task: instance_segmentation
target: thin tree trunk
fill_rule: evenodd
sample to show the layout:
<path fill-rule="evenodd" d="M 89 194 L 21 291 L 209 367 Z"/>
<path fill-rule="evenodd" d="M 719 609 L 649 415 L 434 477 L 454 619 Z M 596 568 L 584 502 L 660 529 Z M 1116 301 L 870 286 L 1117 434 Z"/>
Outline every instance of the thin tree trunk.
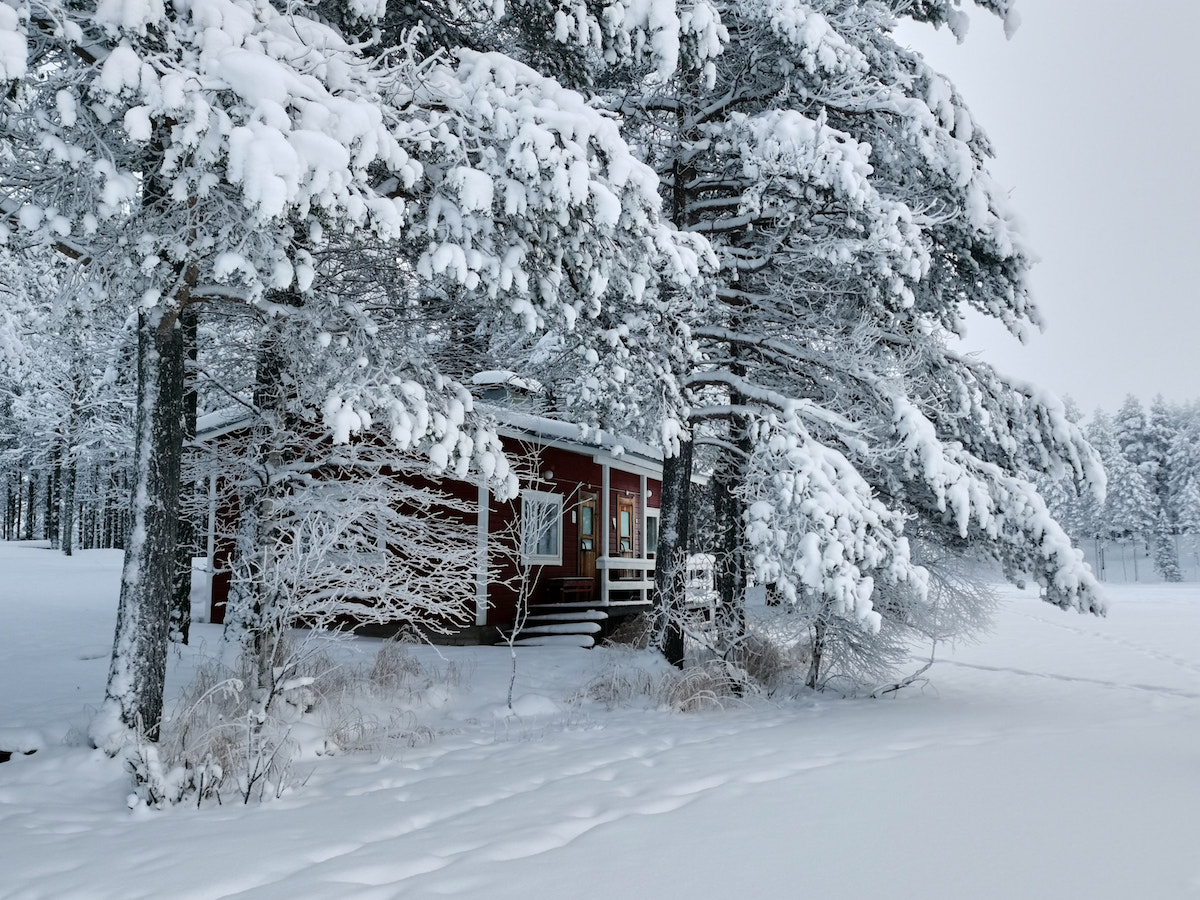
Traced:
<path fill-rule="evenodd" d="M 92 739 L 109 754 L 115 754 L 133 731 L 155 741 L 158 737 L 161 721 L 176 554 L 183 410 L 185 344 L 182 329 L 177 326 L 177 307 L 165 306 L 139 313 L 138 340 L 138 400 L 135 425 L 135 465 L 131 505 L 132 525 L 126 549 L 115 636 L 105 701 L 92 727 Z"/>
<path fill-rule="evenodd" d="M 826 624 L 819 619 L 814 626 L 814 635 L 810 665 L 806 680 L 806 686 L 812 689 L 817 689 L 820 684 L 820 674 L 825 646 Z"/>
<path fill-rule="evenodd" d="M 16 492 L 14 500 L 14 514 L 13 518 L 14 524 L 13 528 L 12 539 L 17 540 L 21 539 L 22 512 L 24 500 L 24 481 L 22 469 L 19 466 L 16 475 Z"/>
<path fill-rule="evenodd" d="M 33 541 L 34 537 L 34 531 L 36 515 L 36 489 L 35 476 L 33 470 L 30 470 L 28 477 L 28 491 L 25 518 L 25 540 Z"/>
<path fill-rule="evenodd" d="M 118 548 L 118 529 L 120 502 L 120 475 L 115 455 L 111 455 L 110 460 L 105 491 L 104 528 L 103 546 L 108 549 Z"/>
<path fill-rule="evenodd" d="M 60 490 L 62 507 L 61 534 L 60 546 L 64 555 L 69 556 L 73 555 L 74 545 L 73 537 L 75 521 L 77 463 L 69 440 L 65 448 L 62 466 L 62 479 Z"/>
<path fill-rule="evenodd" d="M 59 523 L 60 483 L 60 453 L 52 453 L 52 463 L 47 470 L 46 481 L 47 485 L 45 501 L 45 537 L 50 543 L 51 547 L 57 549 L 60 545 Z"/>

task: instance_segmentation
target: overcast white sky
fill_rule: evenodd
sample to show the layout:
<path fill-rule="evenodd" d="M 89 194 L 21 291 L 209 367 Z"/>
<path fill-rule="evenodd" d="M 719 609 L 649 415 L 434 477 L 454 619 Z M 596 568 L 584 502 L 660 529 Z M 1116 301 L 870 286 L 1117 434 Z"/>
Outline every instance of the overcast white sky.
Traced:
<path fill-rule="evenodd" d="M 1048 328 L 1023 347 L 999 329 L 974 324 L 965 345 L 1001 369 L 1073 397 L 1088 414 L 1098 405 L 1113 413 L 1128 392 L 1148 400 L 1158 393 L 1174 401 L 1200 398 L 1200 310 L 1195 283 L 1200 262 L 1200 52 L 1200 0 L 1086 0 L 1019 0 L 1022 25 L 1008 42 L 997 19 L 973 8 L 970 34 L 960 46 L 945 32 L 906 27 L 901 35 L 954 81 L 998 151 L 992 170 L 1009 189 L 1028 241 L 1040 258 L 1031 281 Z"/>

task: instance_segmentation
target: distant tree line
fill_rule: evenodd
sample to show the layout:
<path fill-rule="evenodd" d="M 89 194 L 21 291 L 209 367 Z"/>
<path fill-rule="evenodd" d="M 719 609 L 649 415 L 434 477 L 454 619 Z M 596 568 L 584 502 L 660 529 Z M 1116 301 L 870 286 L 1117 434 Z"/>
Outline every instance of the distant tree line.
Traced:
<path fill-rule="evenodd" d="M 1077 491 L 1069 478 L 1043 478 L 1041 486 L 1051 510 L 1080 546 L 1087 548 L 1101 577 L 1106 575 L 1105 547 L 1123 544 L 1133 549 L 1133 580 L 1146 576 L 1136 568 L 1139 556 L 1149 556 L 1156 576 L 1171 583 L 1182 580 L 1180 552 L 1200 552 L 1200 401 L 1170 404 L 1159 395 L 1146 408 L 1136 396 L 1128 395 L 1114 416 L 1098 408 L 1083 428 L 1090 443 L 1100 455 L 1107 473 L 1107 491 L 1103 501 L 1088 491 Z M 1082 422 L 1078 409 L 1068 403 L 1069 415 L 1077 422 Z"/>

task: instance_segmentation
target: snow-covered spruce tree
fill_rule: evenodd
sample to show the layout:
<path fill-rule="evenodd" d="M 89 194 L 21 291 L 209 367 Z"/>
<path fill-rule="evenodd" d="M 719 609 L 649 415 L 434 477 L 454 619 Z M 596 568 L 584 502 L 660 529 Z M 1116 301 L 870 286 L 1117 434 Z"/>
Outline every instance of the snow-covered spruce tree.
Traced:
<path fill-rule="evenodd" d="M 1188 481 L 1200 476 L 1200 402 L 1194 401 L 1175 406 L 1173 427 L 1170 433 L 1167 451 L 1167 463 L 1169 474 L 1168 488 L 1172 506 L 1178 518 L 1183 515 L 1180 499 Z"/>
<path fill-rule="evenodd" d="M 879 620 L 871 599 L 878 583 L 921 585 L 904 538 L 904 521 L 917 516 L 940 543 L 997 557 L 1011 574 L 1032 573 L 1052 603 L 1090 611 L 1103 610 L 1097 584 L 1029 481 L 1034 472 L 1071 470 L 1082 483 L 1104 483 L 1097 461 L 1058 401 L 949 349 L 967 307 L 994 317 L 1019 336 L 1039 321 L 1024 284 L 1028 258 L 1012 228 L 1003 195 L 986 171 L 991 146 L 948 81 L 893 39 L 896 12 L 887 5 L 828 0 L 809 4 L 743 3 L 695 7 L 714 23 L 715 43 L 690 46 L 684 73 L 661 85 L 648 78 L 614 87 L 612 100 L 661 174 L 676 226 L 709 236 L 723 263 L 717 302 L 693 331 L 705 346 L 703 361 L 687 375 L 696 440 L 715 447 L 714 480 L 739 498 L 741 514 L 730 515 L 723 550 L 733 561 L 724 591 L 725 619 L 735 638 L 743 586 L 748 579 L 765 582 L 816 620 L 871 630 Z M 900 9 L 921 20 L 963 27 L 963 13 L 947 2 Z M 664 475 L 662 553 L 673 552 L 665 522 L 687 478 L 673 478 L 671 460 Z M 1006 15 L 1008 3 L 987 3 L 985 9 Z M 661 579 L 659 597 L 670 605 L 669 583 Z"/>
<path fill-rule="evenodd" d="M 1179 566 L 1178 549 L 1175 540 L 1175 530 L 1168 520 L 1165 511 L 1160 511 L 1154 525 L 1153 538 L 1153 556 L 1155 571 L 1167 582 L 1179 582 L 1183 580 L 1182 574 Z"/>
<path fill-rule="evenodd" d="M 1144 480 L 1155 474 L 1156 467 L 1151 457 L 1148 443 L 1146 417 L 1141 401 L 1131 393 L 1125 399 L 1112 421 L 1112 434 L 1125 458 L 1142 472 Z"/>
<path fill-rule="evenodd" d="M 1149 414 L 1144 412 L 1140 401 L 1134 395 L 1128 395 L 1114 419 L 1114 431 L 1116 440 L 1124 456 L 1137 468 L 1149 493 L 1149 504 L 1146 511 L 1148 526 L 1143 533 L 1148 549 L 1152 548 L 1156 571 L 1166 580 L 1178 580 L 1177 558 L 1172 564 L 1170 547 L 1174 546 L 1174 513 L 1171 501 L 1171 486 L 1172 482 L 1170 444 L 1176 428 L 1175 415 L 1160 395 L 1153 400 Z"/>
<path fill-rule="evenodd" d="M 1101 410 L 1097 410 L 1087 428 L 1087 438 L 1099 454 L 1108 476 L 1108 492 L 1096 518 L 1095 535 L 1099 541 L 1130 542 L 1133 552 L 1134 580 L 1138 580 L 1138 540 L 1149 541 L 1153 528 L 1154 498 L 1139 469 L 1123 452 L 1114 432 L 1113 424 Z"/>
<path fill-rule="evenodd" d="M 1188 536 L 1187 540 L 1194 552 L 1197 532 L 1196 526 L 1200 513 L 1197 503 L 1196 489 L 1200 489 L 1200 403 L 1194 401 L 1177 407 L 1177 426 L 1171 437 L 1168 453 L 1170 503 L 1175 516 L 1176 533 Z"/>
<path fill-rule="evenodd" d="M 1153 472 L 1147 481 L 1154 495 L 1157 509 L 1153 528 L 1155 570 L 1167 582 L 1179 582 L 1182 578 L 1178 562 L 1178 552 L 1175 540 L 1178 518 L 1172 488 L 1177 479 L 1173 466 L 1174 459 L 1171 453 L 1173 438 L 1181 429 L 1182 411 L 1167 404 L 1160 394 L 1151 402 L 1145 430 L 1148 468 Z"/>
<path fill-rule="evenodd" d="M 1187 482 L 1178 496 L 1179 522 L 1180 531 L 1185 537 L 1190 546 L 1193 563 L 1200 563 L 1200 480 L 1192 476 Z"/>

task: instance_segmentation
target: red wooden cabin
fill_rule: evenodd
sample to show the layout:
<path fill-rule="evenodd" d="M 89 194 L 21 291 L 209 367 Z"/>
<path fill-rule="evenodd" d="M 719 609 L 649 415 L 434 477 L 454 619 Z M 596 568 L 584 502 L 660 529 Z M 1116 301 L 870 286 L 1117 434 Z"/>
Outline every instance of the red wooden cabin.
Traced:
<path fill-rule="evenodd" d="M 484 486 L 446 476 L 437 485 L 443 491 L 473 504 L 474 512 L 462 520 L 474 530 L 476 551 L 474 623 L 454 636 L 459 643 L 493 643 L 511 632 L 518 613 L 518 595 L 511 582 L 516 567 L 499 545 L 519 534 L 521 560 L 532 588 L 527 617 L 517 639 L 522 641 L 590 646 L 594 638 L 623 617 L 648 608 L 653 585 L 660 499 L 661 457 L 654 449 L 625 438 L 502 406 L 484 406 L 497 420 L 506 453 L 527 463 L 519 497 L 510 502 L 498 502 Z M 210 478 L 208 545 L 211 622 L 222 623 L 230 585 L 229 569 L 237 520 L 236 499 L 223 490 L 219 477 Z M 198 425 L 198 440 L 212 445 L 246 427 L 244 417 L 218 414 L 204 417 Z"/>

